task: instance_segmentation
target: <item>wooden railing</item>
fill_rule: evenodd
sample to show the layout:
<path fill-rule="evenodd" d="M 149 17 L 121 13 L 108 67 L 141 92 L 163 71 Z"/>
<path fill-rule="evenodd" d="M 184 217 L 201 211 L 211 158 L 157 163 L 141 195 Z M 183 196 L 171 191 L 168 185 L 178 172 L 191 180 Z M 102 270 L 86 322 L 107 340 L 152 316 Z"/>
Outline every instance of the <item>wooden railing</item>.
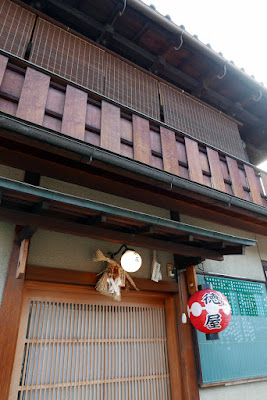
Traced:
<path fill-rule="evenodd" d="M 151 119 L 96 94 L 91 91 L 69 82 L 65 78 L 60 79 L 52 74 L 30 65 L 25 61 L 23 66 L 3 55 L 0 55 L 0 111 L 7 113 L 57 131 L 83 141 L 96 145 L 113 152 L 163 170 L 183 178 L 188 179 L 263 206 L 267 206 L 267 175 L 249 164 L 176 130 L 163 123 Z"/>

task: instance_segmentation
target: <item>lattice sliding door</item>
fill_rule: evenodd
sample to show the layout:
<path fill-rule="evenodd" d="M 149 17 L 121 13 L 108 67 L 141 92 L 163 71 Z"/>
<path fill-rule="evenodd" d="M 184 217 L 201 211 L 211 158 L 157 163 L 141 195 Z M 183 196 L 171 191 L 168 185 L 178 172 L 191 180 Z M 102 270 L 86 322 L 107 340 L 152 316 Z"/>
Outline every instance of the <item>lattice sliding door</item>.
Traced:
<path fill-rule="evenodd" d="M 92 304 L 82 301 L 53 300 L 51 297 L 47 300 L 43 298 L 37 299 L 30 299 L 24 304 L 10 398 L 22 400 L 80 400 L 155 399 L 166 400 L 171 398 L 165 318 L 165 309 L 161 307 L 149 307 L 137 305 L 103 304 Z"/>

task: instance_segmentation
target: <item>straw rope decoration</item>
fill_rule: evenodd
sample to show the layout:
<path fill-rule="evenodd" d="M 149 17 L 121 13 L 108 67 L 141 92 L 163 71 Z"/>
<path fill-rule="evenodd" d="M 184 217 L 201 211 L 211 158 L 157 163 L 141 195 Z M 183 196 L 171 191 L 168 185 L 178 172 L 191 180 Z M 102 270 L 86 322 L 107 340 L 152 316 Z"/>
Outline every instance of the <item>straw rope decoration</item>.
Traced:
<path fill-rule="evenodd" d="M 126 290 L 129 290 L 131 286 L 136 290 L 139 290 L 133 280 L 127 272 L 122 268 L 120 264 L 115 261 L 115 260 L 105 256 L 100 250 L 97 250 L 94 256 L 93 261 L 100 262 L 105 262 L 107 265 L 106 269 L 99 274 L 102 275 L 98 281 L 96 286 L 96 290 L 102 294 L 111 297 L 117 301 L 121 301 L 121 287 L 125 287 Z"/>

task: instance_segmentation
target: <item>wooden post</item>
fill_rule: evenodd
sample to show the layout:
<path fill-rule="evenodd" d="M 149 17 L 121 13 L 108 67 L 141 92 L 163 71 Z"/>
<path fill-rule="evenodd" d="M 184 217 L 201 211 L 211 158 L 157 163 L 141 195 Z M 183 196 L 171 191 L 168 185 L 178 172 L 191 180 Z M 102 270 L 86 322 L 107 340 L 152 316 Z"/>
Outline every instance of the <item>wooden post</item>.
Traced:
<path fill-rule="evenodd" d="M 17 266 L 16 278 L 19 279 L 21 279 L 25 274 L 26 265 L 29 249 L 29 245 L 30 239 L 24 239 L 21 243 L 20 245 L 19 258 Z"/>
<path fill-rule="evenodd" d="M 195 266 L 191 266 L 186 268 L 186 276 L 188 292 L 192 295 L 197 291 L 198 291 L 198 285 L 196 273 Z"/>
<path fill-rule="evenodd" d="M 19 229 L 17 227 L 12 249 L 3 297 L 2 304 L 0 311 L 0 372 L 1 370 L 0 379 L 0 396 L 1 400 L 7 400 L 9 391 L 16 347 L 19 324 L 21 311 L 24 280 L 24 276 L 20 279 L 16 279 L 18 259 L 19 259 L 20 246 L 17 241 L 17 238 Z"/>
<path fill-rule="evenodd" d="M 196 339 L 189 319 L 188 318 L 186 324 L 182 324 L 182 315 L 185 311 L 189 296 L 187 288 L 186 274 L 183 273 L 179 276 L 181 292 L 175 295 L 175 301 L 177 310 L 178 322 L 179 347 L 180 349 L 180 361 L 182 366 L 181 370 L 182 374 L 183 394 L 182 400 L 199 400 L 198 375 L 198 359 L 196 356 L 197 352 L 196 347 Z M 181 299 L 181 295 L 183 298 L 183 304 Z"/>

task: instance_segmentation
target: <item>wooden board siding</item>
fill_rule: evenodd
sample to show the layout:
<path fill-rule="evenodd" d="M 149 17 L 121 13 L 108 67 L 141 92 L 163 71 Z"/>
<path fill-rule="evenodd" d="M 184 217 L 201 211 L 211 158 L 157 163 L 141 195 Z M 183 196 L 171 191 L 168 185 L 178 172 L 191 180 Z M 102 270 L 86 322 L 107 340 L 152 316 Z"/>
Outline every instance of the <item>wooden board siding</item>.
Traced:
<path fill-rule="evenodd" d="M 245 198 L 243 187 L 240 175 L 238 166 L 237 161 L 227 156 L 226 159 L 229 171 L 230 177 L 232 184 L 234 195 L 240 198 Z"/>
<path fill-rule="evenodd" d="M 34 123 L 42 125 L 45 111 L 45 107 L 47 99 L 50 80 L 49 76 L 43 73 L 37 71 L 31 68 L 27 68 L 26 74 L 22 90 L 21 96 L 19 102 L 16 116 L 20 118 L 25 119 Z"/>
<path fill-rule="evenodd" d="M 20 57 L 24 57 L 28 43 L 29 43 L 30 39 L 36 16 L 30 12 L 16 4 L 10 1 L 6 0 L 1 0 L 0 9 L 0 48 L 6 51 L 16 55 Z"/>
<path fill-rule="evenodd" d="M 218 152 L 212 149 L 207 147 L 207 153 L 210 167 L 212 180 L 214 188 L 223 192 L 225 192 L 225 185 L 223 175 L 223 173 L 221 169 L 221 164 Z"/>
<path fill-rule="evenodd" d="M 175 133 L 172 131 L 162 127 L 161 126 L 160 130 L 162 149 L 163 162 L 164 170 L 171 173 L 175 175 L 179 175 L 178 157 L 176 143 Z"/>
<path fill-rule="evenodd" d="M 62 133 L 66 134 L 73 137 L 77 139 L 84 140 L 85 134 L 85 125 L 87 106 L 87 93 L 71 86 L 67 85 L 66 95 L 65 102 L 64 110 L 62 122 Z"/>
<path fill-rule="evenodd" d="M 247 177 L 250 190 L 251 194 L 253 200 L 256 204 L 263 205 L 263 200 L 261 196 L 261 194 L 259 190 L 259 186 L 257 181 L 257 177 L 255 176 L 255 172 L 253 168 L 247 165 L 245 165 L 244 168 L 245 168 L 245 172 Z"/>
<path fill-rule="evenodd" d="M 100 143 L 101 147 L 114 152 L 120 154 L 120 108 L 109 103 L 105 101 L 102 101 L 101 120 L 101 132 Z"/>
<path fill-rule="evenodd" d="M 133 115 L 133 133 L 134 155 L 134 159 L 136 160 L 150 165 L 151 161 L 150 135 L 149 121 L 136 115 Z"/>
<path fill-rule="evenodd" d="M 0 55 L 0 88 L 2 83 L 2 82 L 5 72 L 8 60 L 8 58 L 3 56 L 4 55 Z"/>
<path fill-rule="evenodd" d="M 203 175 L 200 161 L 200 157 L 199 153 L 198 144 L 197 142 L 186 137 L 185 142 L 187 157 L 189 168 L 189 173 L 190 179 L 194 181 L 202 184 L 204 183 L 203 179 Z"/>
<path fill-rule="evenodd" d="M 6 62 L 6 57 L 1 56 L 2 64 L 1 70 L 2 83 L 0 87 L 0 110 L 7 113 L 57 131 L 76 139 L 102 147 L 110 151 L 184 178 L 209 186 L 213 183 L 213 188 L 264 206 L 267 204 L 259 177 L 253 175 L 252 167 L 223 154 L 207 146 L 159 124 L 152 123 L 145 118 L 134 113 L 127 112 L 122 108 L 105 100 L 96 99 L 94 95 L 63 81 L 59 82 L 45 73 L 38 71 L 31 67 L 25 69 Z M 266 174 L 262 173 L 263 179 L 266 186 Z"/>

